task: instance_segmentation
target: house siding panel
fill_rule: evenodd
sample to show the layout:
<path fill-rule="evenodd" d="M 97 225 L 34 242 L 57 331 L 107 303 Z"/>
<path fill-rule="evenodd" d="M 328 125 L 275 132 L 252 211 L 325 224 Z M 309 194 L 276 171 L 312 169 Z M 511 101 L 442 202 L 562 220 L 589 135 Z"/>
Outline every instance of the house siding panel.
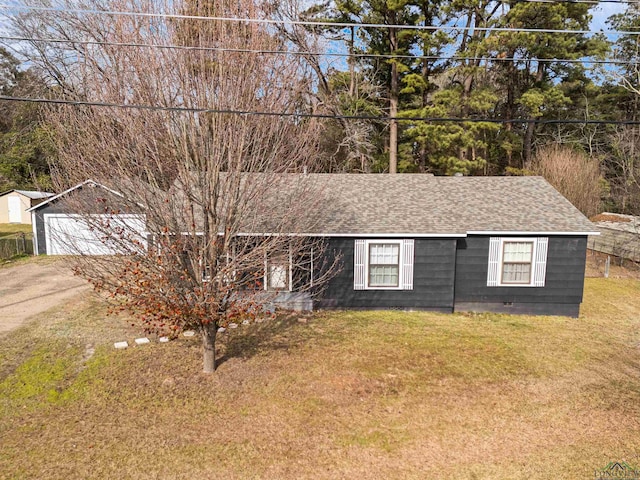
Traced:
<path fill-rule="evenodd" d="M 339 273 L 329 281 L 322 295 L 315 303 L 315 308 L 432 310 L 452 313 L 456 246 L 456 239 L 429 239 L 421 238 L 415 239 L 413 290 L 354 290 L 354 238 L 332 238 L 327 242 L 326 255 L 340 254 L 342 267 Z"/>
<path fill-rule="evenodd" d="M 549 236 L 545 287 L 487 287 L 488 256 L 489 250 L 489 236 L 470 236 L 465 239 L 458 240 L 455 291 L 455 311 L 494 311 L 503 312 L 577 316 L 583 296 L 584 277 L 587 236 Z"/>

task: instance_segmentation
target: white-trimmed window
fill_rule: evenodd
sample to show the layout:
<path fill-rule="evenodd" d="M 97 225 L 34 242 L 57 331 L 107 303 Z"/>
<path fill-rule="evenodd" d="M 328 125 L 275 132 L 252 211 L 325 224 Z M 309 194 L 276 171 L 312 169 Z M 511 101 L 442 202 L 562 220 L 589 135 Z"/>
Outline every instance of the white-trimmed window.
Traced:
<path fill-rule="evenodd" d="M 359 239 L 355 241 L 354 256 L 354 289 L 359 290 L 413 290 L 414 239 L 391 239 L 369 240 Z"/>
<path fill-rule="evenodd" d="M 511 286 L 540 287 L 545 285 L 546 267 L 548 244 L 548 237 L 525 237 L 521 238 L 509 237 L 490 237 L 487 286 Z"/>
<path fill-rule="evenodd" d="M 291 291 L 292 283 L 292 270 L 291 253 L 287 254 L 271 255 L 265 256 L 264 289 L 267 290 L 280 290 Z"/>

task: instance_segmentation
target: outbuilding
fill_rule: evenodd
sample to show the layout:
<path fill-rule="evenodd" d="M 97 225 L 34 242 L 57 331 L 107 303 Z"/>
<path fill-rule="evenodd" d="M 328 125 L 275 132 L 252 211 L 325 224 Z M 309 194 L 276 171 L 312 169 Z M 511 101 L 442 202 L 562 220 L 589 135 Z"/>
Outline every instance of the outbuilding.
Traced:
<path fill-rule="evenodd" d="M 0 194 L 0 223 L 25 224 L 32 225 L 31 214 L 27 211 L 55 194 L 46 192 L 22 190 L 13 189 Z"/>

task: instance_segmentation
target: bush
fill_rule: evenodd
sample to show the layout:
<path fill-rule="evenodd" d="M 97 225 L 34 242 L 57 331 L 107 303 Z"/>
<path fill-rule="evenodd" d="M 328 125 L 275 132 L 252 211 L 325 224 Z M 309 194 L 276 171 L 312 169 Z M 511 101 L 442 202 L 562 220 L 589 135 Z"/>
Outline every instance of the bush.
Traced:
<path fill-rule="evenodd" d="M 571 148 L 560 145 L 547 145 L 537 150 L 532 162 L 532 169 L 535 174 L 542 176 L 584 214 L 589 217 L 599 213 L 601 200 L 602 180 L 599 161 Z"/>

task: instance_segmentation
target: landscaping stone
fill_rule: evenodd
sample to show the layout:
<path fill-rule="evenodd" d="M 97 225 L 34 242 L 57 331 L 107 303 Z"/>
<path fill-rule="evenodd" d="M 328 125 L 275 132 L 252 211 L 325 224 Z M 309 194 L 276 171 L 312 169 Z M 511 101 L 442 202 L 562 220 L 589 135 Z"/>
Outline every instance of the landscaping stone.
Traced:
<path fill-rule="evenodd" d="M 249 325 L 250 323 L 250 321 L 245 319 L 244 321 L 243 319 L 242 325 Z"/>
<path fill-rule="evenodd" d="M 141 338 L 137 338 L 135 339 L 135 343 L 138 345 L 149 344 L 150 342 L 150 341 L 147 337 L 143 337 Z"/>
<path fill-rule="evenodd" d="M 122 342 L 116 342 L 114 343 L 114 347 L 117 349 L 124 349 L 128 347 L 128 342 L 124 341 L 120 341 Z"/>
<path fill-rule="evenodd" d="M 235 323 L 230 323 L 228 326 L 229 328 L 234 329 L 238 327 L 239 326 Z"/>
<path fill-rule="evenodd" d="M 195 331 L 185 331 L 183 334 L 184 337 L 191 337 L 195 336 Z"/>
<path fill-rule="evenodd" d="M 160 344 L 161 343 L 165 343 L 169 342 L 169 338 L 165 336 L 161 337 L 159 339 Z"/>
<path fill-rule="evenodd" d="M 226 331 L 226 328 L 224 327 L 219 327 L 217 331 L 218 333 L 222 333 Z"/>

